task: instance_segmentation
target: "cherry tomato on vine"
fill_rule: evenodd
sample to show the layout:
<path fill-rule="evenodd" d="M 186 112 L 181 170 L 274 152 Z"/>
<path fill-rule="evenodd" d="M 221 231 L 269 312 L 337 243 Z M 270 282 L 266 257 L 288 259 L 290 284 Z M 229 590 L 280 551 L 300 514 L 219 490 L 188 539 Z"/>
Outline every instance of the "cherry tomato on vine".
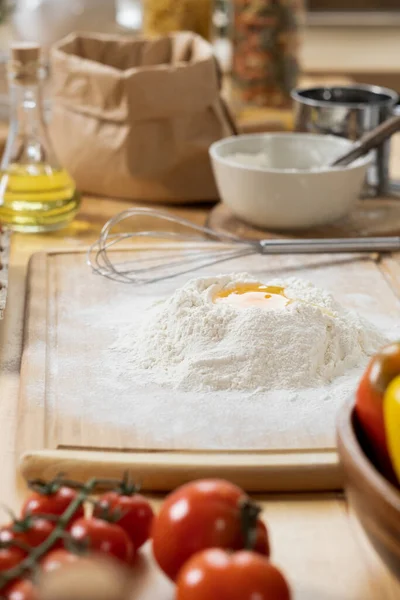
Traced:
<path fill-rule="evenodd" d="M 356 413 L 362 429 L 382 470 L 391 477 L 393 472 L 389 455 L 386 437 L 383 410 L 383 400 L 386 389 L 390 383 L 400 372 L 400 342 L 394 342 L 380 350 L 371 360 L 359 384 L 356 396 Z"/>
<path fill-rule="evenodd" d="M 18 548 L 7 543 L 0 543 L 0 573 L 13 568 L 23 561 L 27 553 Z"/>
<path fill-rule="evenodd" d="M 58 548 L 51 551 L 42 558 L 40 564 L 42 571 L 46 572 L 50 572 L 56 570 L 65 565 L 75 563 L 83 558 L 79 555 L 71 552 L 63 548 Z"/>
<path fill-rule="evenodd" d="M 153 511 L 147 499 L 141 495 L 133 492 L 130 494 L 128 489 L 121 489 L 121 491 L 112 491 L 104 494 L 100 497 L 99 501 L 94 510 L 94 516 L 102 519 L 102 515 L 111 515 L 117 511 L 120 513 L 121 517 L 117 519 L 116 523 L 126 531 L 136 549 L 139 549 L 149 538 L 154 515 Z"/>
<path fill-rule="evenodd" d="M 35 514 L 46 515 L 62 515 L 69 506 L 72 501 L 76 499 L 78 492 L 72 488 L 61 484 L 56 480 L 49 483 L 36 483 L 35 489 L 27 499 L 23 506 L 21 511 L 22 517 Z M 79 506 L 74 514 L 73 519 L 84 517 L 84 510 L 82 506 Z"/>
<path fill-rule="evenodd" d="M 75 521 L 72 525 L 70 531 L 71 538 L 76 541 L 85 544 L 88 552 L 106 554 L 114 557 L 125 563 L 129 563 L 133 560 L 135 553 L 135 549 L 132 542 L 125 530 L 117 524 L 111 523 L 95 517 L 90 518 L 82 518 Z"/>
<path fill-rule="evenodd" d="M 11 542 L 15 540 L 28 546 L 35 547 L 43 543 L 53 531 L 56 524 L 46 519 L 29 516 L 24 519 L 16 521 L 0 529 L 0 542 Z"/>
<path fill-rule="evenodd" d="M 26 579 L 22 580 L 16 580 L 4 593 L 4 597 L 8 600 L 38 600 L 39 597 L 37 589 L 34 585 L 31 580 Z"/>
<path fill-rule="evenodd" d="M 238 487 L 227 481 L 210 479 L 197 481 L 184 485 L 168 496 L 154 520 L 152 531 L 154 557 L 163 571 L 174 580 L 181 568 L 192 555 L 207 548 L 223 548 L 233 550 L 243 549 L 246 543 L 243 525 L 243 507 L 245 503 L 251 505 L 248 496 Z M 260 519 L 256 519 L 254 524 L 255 528 L 255 538 L 254 551 L 269 556 L 269 547 L 267 529 Z"/>
<path fill-rule="evenodd" d="M 248 551 L 241 551 L 230 554 L 223 550 L 214 548 L 203 551 L 193 556 L 184 566 L 180 572 L 177 581 L 177 587 L 176 600 L 290 600 L 290 591 L 287 583 L 280 571 L 270 563 L 268 559 L 256 553 Z"/>

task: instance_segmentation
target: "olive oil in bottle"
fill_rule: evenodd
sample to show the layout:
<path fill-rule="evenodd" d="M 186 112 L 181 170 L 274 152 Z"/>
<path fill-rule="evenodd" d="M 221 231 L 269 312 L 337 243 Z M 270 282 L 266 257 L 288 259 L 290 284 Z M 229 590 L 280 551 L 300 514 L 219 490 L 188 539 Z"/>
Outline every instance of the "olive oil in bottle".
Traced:
<path fill-rule="evenodd" d="M 32 44 L 17 44 L 12 47 L 12 56 L 9 64 L 10 108 L 11 112 L 9 132 L 5 150 L 0 167 L 0 222 L 17 231 L 26 232 L 37 232 L 59 229 L 66 226 L 75 216 L 81 202 L 73 181 L 66 171 L 60 167 L 54 154 L 46 129 L 42 102 L 41 89 L 45 72 L 40 62 L 40 46 Z"/>

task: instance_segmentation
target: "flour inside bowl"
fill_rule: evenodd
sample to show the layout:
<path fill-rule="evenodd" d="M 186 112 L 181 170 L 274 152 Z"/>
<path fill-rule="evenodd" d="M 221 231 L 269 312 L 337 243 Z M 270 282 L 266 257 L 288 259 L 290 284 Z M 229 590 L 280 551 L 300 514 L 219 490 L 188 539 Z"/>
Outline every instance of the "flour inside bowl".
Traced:
<path fill-rule="evenodd" d="M 292 390 L 324 386 L 353 368 L 364 364 L 368 356 L 388 341 L 385 337 L 356 313 L 346 310 L 326 291 L 298 278 L 259 282 L 250 275 L 243 273 L 214 277 L 193 279 L 164 301 L 148 310 L 138 328 L 127 329 L 118 341 L 118 351 L 127 353 L 127 364 L 133 378 L 181 390 L 192 391 L 217 391 Z M 280 296 L 287 300 L 279 302 L 271 296 Z M 230 296 L 233 302 L 217 301 Z M 266 298 L 264 307 L 261 295 L 264 289 Z"/>
<path fill-rule="evenodd" d="M 267 170 L 275 169 L 279 168 L 280 171 L 287 171 L 295 173 L 301 171 L 315 172 L 327 170 L 327 166 L 324 162 L 324 157 L 315 152 L 309 156 L 303 157 L 304 165 L 293 168 L 290 164 L 280 165 L 282 164 L 277 165 L 273 156 L 264 151 L 256 153 L 233 153 L 225 157 L 227 159 L 239 165 L 244 166 L 254 167 Z"/>

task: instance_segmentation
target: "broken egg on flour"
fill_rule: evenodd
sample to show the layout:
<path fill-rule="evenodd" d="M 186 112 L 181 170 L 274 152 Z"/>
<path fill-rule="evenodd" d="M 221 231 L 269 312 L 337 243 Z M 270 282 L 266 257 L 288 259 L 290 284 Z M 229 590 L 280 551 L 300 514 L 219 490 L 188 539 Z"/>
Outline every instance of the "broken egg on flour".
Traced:
<path fill-rule="evenodd" d="M 245 282 L 243 283 L 237 283 L 232 287 L 225 288 L 216 293 L 213 299 L 214 303 L 219 303 L 230 304 L 239 308 L 256 307 L 269 311 L 283 308 L 289 304 L 292 300 L 285 295 L 285 288 L 281 286 L 267 285 L 255 282 L 253 283 Z"/>
<path fill-rule="evenodd" d="M 278 285 L 268 285 L 257 282 L 238 282 L 233 285 L 231 285 L 218 291 L 213 298 L 213 302 L 217 304 L 219 303 L 228 304 L 240 309 L 252 307 L 257 307 L 267 311 L 283 309 L 290 304 L 295 301 L 313 306 L 319 309 L 323 313 L 335 319 L 335 314 L 321 303 L 316 303 L 316 299 L 288 296 L 285 287 Z"/>
<path fill-rule="evenodd" d="M 327 291 L 299 278 L 293 277 L 261 281 L 246 273 L 224 275 L 192 279 L 158 304 L 152 307 L 142 315 L 140 325 L 132 330 L 130 356 L 140 380 L 187 391 L 240 391 L 286 389 L 301 389 L 325 385 L 354 367 L 365 365 L 369 355 L 386 343 L 386 338 L 371 324 L 352 311 L 346 309 Z"/>

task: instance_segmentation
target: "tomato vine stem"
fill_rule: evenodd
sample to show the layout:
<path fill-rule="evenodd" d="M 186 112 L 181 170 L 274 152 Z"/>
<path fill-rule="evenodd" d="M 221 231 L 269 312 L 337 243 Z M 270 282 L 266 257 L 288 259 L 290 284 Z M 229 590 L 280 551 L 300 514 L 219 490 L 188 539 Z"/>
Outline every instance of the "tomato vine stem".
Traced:
<path fill-rule="evenodd" d="M 28 483 L 29 487 L 34 490 L 47 494 L 52 494 L 59 490 L 61 486 L 66 485 L 78 490 L 77 495 L 71 502 L 62 515 L 58 518 L 57 523 L 54 529 L 43 543 L 36 547 L 29 549 L 29 555 L 16 566 L 0 574 L 0 591 L 12 581 L 20 577 L 25 573 L 34 571 L 39 561 L 53 546 L 59 540 L 65 538 L 66 529 L 77 510 L 81 506 L 88 500 L 89 495 L 94 493 L 100 488 L 104 489 L 104 487 L 112 488 L 121 485 L 121 480 L 91 478 L 84 484 L 67 480 L 57 476 L 54 480 L 47 482 L 40 480 L 35 480 Z M 20 544 L 13 541 L 9 543 L 16 546 Z"/>
<path fill-rule="evenodd" d="M 244 548 L 247 550 L 253 550 L 255 547 L 257 539 L 257 524 L 258 518 L 261 512 L 261 508 L 257 504 L 246 498 L 246 499 L 240 501 L 239 507 L 240 509 L 241 527 L 244 540 Z"/>

